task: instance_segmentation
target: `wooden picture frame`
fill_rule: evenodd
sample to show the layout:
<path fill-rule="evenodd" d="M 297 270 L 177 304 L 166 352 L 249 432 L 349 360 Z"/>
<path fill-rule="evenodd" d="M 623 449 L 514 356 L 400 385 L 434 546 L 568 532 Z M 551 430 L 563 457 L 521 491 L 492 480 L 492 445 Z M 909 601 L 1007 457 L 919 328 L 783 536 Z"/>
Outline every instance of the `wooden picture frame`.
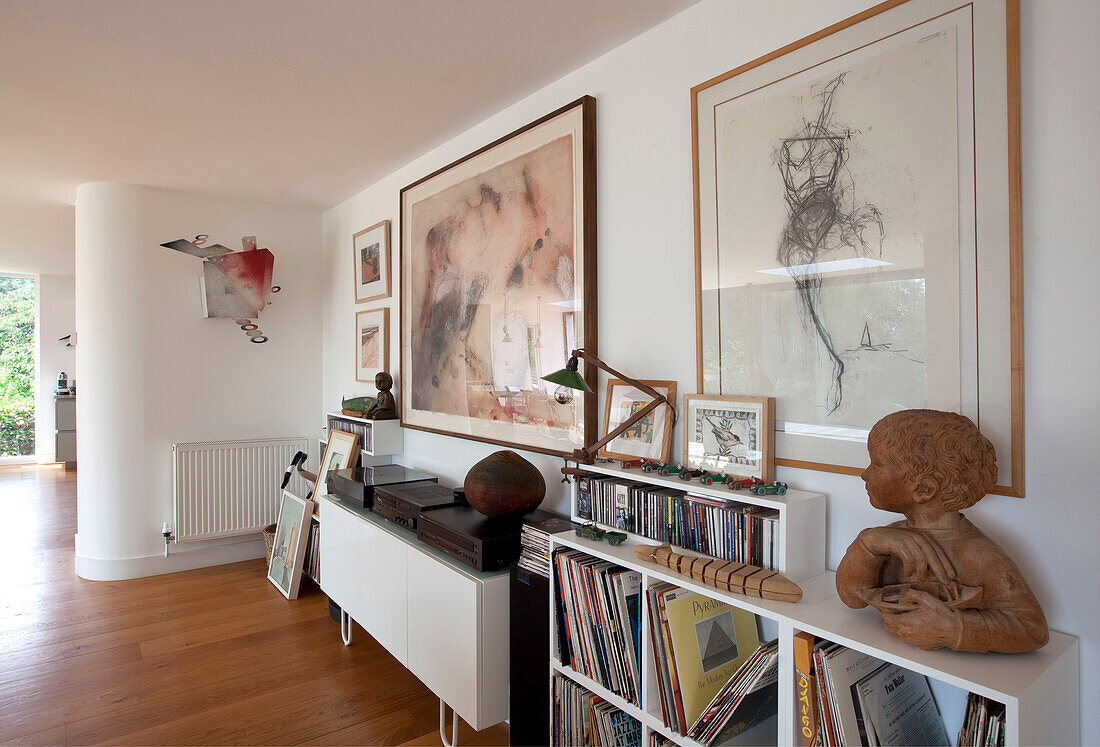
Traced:
<path fill-rule="evenodd" d="M 354 267 L 353 276 L 355 283 L 355 302 L 360 303 L 387 298 L 391 295 L 390 273 L 390 220 L 384 220 L 354 234 L 352 238 Z"/>
<path fill-rule="evenodd" d="M 697 469 L 771 482 L 774 478 L 774 398 L 736 395 L 697 395 L 684 395 L 681 416 L 683 427 L 683 464 L 685 468 Z"/>
<path fill-rule="evenodd" d="M 857 475 L 867 466 L 866 435 L 877 420 L 894 410 L 923 407 L 957 411 L 971 418 L 996 447 L 1000 472 L 995 493 L 1024 497 L 1024 434 L 1019 104 L 1019 12 L 1017 0 L 979 0 L 963 5 L 945 0 L 890 0 L 702 83 L 691 90 L 696 271 L 697 389 L 706 394 L 752 391 L 776 396 L 775 464 Z"/>
<path fill-rule="evenodd" d="M 660 405 L 599 450 L 599 456 L 619 460 L 647 459 L 668 462 L 671 456 L 673 413 L 669 407 Z M 630 415 L 655 399 L 624 380 L 612 378 L 607 383 L 602 433 L 607 434 L 627 420 Z M 642 384 L 651 387 L 660 393 L 674 406 L 677 400 L 676 395 L 677 382 L 662 380 L 640 380 Z"/>
<path fill-rule="evenodd" d="M 594 395 L 559 404 L 542 375 L 565 367 L 572 348 L 565 341 L 564 314 L 575 314 L 575 346 L 597 352 L 596 278 L 596 100 L 587 95 L 404 187 L 400 194 L 401 309 L 400 316 L 401 423 L 404 427 L 565 457 L 597 439 L 597 403 Z M 597 386 L 597 371 L 586 366 L 582 372 L 591 387 Z"/>
<path fill-rule="evenodd" d="M 313 500 L 302 498 L 287 490 L 283 490 L 272 552 L 267 574 L 268 580 L 289 600 L 297 599 L 312 522 Z"/>
<path fill-rule="evenodd" d="M 318 468 L 314 496 L 327 495 L 327 473 L 331 470 L 346 469 L 354 465 L 359 455 L 359 436 L 339 430 L 331 430 L 329 435 L 324 454 Z"/>
<path fill-rule="evenodd" d="M 379 309 L 366 310 L 357 312 L 355 328 L 356 337 L 355 346 L 355 381 L 365 383 L 374 383 L 376 374 L 389 369 L 388 353 L 389 349 L 389 309 L 384 307 Z M 368 365 L 373 361 L 376 365 Z"/>

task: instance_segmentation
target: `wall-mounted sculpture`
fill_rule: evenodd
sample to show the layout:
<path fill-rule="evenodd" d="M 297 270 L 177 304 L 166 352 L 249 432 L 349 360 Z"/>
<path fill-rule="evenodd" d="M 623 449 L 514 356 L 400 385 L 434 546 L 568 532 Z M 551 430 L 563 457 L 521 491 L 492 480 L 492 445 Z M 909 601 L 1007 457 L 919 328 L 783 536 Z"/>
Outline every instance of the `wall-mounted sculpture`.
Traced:
<path fill-rule="evenodd" d="M 271 303 L 270 296 L 282 289 L 272 285 L 274 256 L 267 248 L 257 249 L 255 236 L 242 237 L 243 251 L 235 252 L 218 243 L 206 245 L 209 235 L 200 233 L 193 240 L 179 239 L 161 244 L 161 246 L 198 257 L 203 260 L 203 274 L 201 282 L 203 318 L 228 318 L 234 320 L 252 343 L 266 343 L 269 338 L 254 321 L 265 307 Z"/>
<path fill-rule="evenodd" d="M 891 635 L 922 649 L 950 648 L 959 651 L 1017 653 L 1039 648 L 1048 641 L 1048 629 L 1042 609 L 1014 562 L 959 511 L 976 503 L 995 485 L 997 474 L 995 449 L 967 417 L 953 413 L 930 410 L 905 410 L 885 416 L 874 425 L 867 440 L 871 464 L 862 474 L 873 507 L 906 515 L 904 521 L 863 530 L 848 549 L 836 572 L 838 596 L 851 608 L 876 607 Z"/>

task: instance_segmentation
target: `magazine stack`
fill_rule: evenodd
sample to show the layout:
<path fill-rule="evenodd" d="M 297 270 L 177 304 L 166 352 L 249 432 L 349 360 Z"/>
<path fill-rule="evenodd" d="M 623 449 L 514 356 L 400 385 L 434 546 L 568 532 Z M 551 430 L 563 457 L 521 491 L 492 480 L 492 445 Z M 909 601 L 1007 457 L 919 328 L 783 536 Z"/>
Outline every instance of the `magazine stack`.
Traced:
<path fill-rule="evenodd" d="M 823 640 L 815 643 L 809 634 L 801 633 L 795 637 L 796 688 L 804 680 L 817 697 L 808 699 L 807 705 L 812 711 L 801 724 L 816 724 L 816 742 L 803 733 L 801 743 L 834 746 L 860 744 L 872 746 L 900 744 L 929 745 L 950 745 L 946 729 L 926 676 L 842 645 Z M 810 672 L 803 671 L 811 660 Z M 805 650 L 812 646 L 812 656 Z"/>
<path fill-rule="evenodd" d="M 596 695 L 561 675 L 555 675 L 554 680 L 554 730 L 555 734 L 554 745 L 564 745 L 602 747 L 641 747 L 641 723 Z"/>
<path fill-rule="evenodd" d="M 779 529 L 779 510 L 743 503 L 735 499 L 695 495 L 674 489 L 634 482 L 616 477 L 590 474 L 579 478 L 577 509 L 580 518 L 727 560 L 752 564 L 774 570 L 782 553 L 782 533 Z"/>
<path fill-rule="evenodd" d="M 648 588 L 647 598 L 663 719 L 666 726 L 705 745 L 721 743 L 775 716 L 777 710 L 778 640 L 761 645 L 756 617 L 750 612 L 668 583 L 661 583 Z"/>
<path fill-rule="evenodd" d="M 640 594 L 641 574 L 574 550 L 555 552 L 555 580 L 560 608 L 558 636 L 564 663 L 635 705 L 640 703 Z"/>

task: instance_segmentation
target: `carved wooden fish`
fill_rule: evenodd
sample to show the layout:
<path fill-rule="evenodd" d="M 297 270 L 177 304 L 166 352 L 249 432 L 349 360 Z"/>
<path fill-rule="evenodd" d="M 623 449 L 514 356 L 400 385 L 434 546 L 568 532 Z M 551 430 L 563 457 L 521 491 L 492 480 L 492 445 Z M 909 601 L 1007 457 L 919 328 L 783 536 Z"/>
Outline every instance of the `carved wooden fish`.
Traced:
<path fill-rule="evenodd" d="M 688 575 L 697 580 L 721 590 L 779 601 L 796 602 L 802 598 L 802 588 L 778 572 L 753 565 L 707 557 L 689 556 L 673 552 L 668 543 L 658 545 L 636 545 L 634 549 L 637 556 L 643 560 L 665 566 L 676 572 Z"/>

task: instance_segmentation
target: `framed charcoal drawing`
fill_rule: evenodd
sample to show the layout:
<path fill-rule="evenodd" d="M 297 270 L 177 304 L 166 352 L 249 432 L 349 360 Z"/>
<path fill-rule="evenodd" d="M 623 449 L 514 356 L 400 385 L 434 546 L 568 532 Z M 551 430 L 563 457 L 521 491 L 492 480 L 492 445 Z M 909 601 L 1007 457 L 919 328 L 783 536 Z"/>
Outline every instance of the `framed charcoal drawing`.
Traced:
<path fill-rule="evenodd" d="M 699 469 L 769 482 L 774 479 L 773 449 L 774 425 L 774 398 L 731 395 L 685 395 L 682 413 L 684 428 L 684 466 L 691 469 Z"/>
<path fill-rule="evenodd" d="M 664 405 L 660 405 L 606 444 L 598 453 L 602 457 L 622 460 L 647 459 L 665 462 L 670 461 L 674 414 L 670 408 Z M 603 435 L 612 432 L 636 412 L 655 399 L 624 380 L 613 378 L 607 381 L 603 427 Z M 645 380 L 641 383 L 654 389 L 671 403 L 675 404 L 677 383 L 673 381 L 655 380 Z"/>
<path fill-rule="evenodd" d="M 401 295 L 400 336 L 402 387 L 401 426 L 562 456 L 596 439 L 596 398 L 593 394 L 561 405 L 551 396 L 554 386 L 540 379 L 544 374 L 564 367 L 574 346 L 594 351 L 596 339 L 595 256 L 595 99 L 586 96 L 526 126 L 400 190 Z M 596 370 L 582 371 L 590 386 L 596 387 Z"/>
<path fill-rule="evenodd" d="M 389 335 L 388 330 L 388 307 L 356 312 L 356 382 L 374 383 L 377 373 L 388 370 Z"/>
<path fill-rule="evenodd" d="M 698 390 L 708 395 L 752 391 L 776 398 L 775 464 L 855 474 L 867 466 L 866 436 L 872 424 L 891 411 L 924 407 L 961 412 L 976 422 L 1000 454 L 997 493 L 1024 496 L 1018 36 L 1018 10 L 1015 0 L 978 0 L 965 4 L 935 0 L 891 0 L 704 83 L 692 89 L 695 207 Z"/>
<path fill-rule="evenodd" d="M 360 303 L 390 297 L 390 221 L 384 220 L 353 235 L 354 272 L 355 284 L 355 302 Z"/>

